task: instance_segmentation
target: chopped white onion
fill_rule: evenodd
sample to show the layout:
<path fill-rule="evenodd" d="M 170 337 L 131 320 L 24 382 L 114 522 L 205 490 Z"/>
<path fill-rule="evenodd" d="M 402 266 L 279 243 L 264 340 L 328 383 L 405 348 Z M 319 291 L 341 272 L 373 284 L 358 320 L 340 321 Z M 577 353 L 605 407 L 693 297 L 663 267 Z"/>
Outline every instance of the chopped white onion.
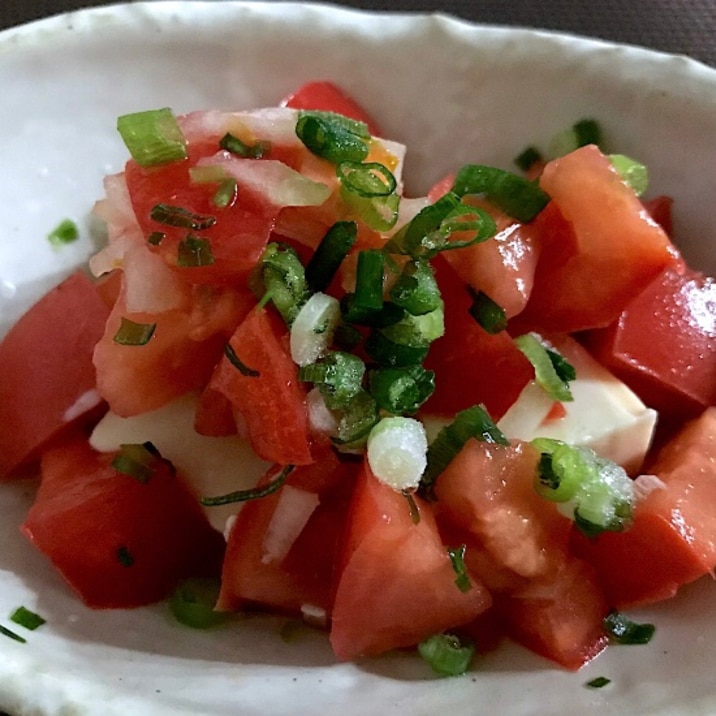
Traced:
<path fill-rule="evenodd" d="M 301 607 L 301 611 L 304 621 L 308 624 L 319 627 L 325 627 L 327 624 L 327 614 L 325 608 L 310 604 L 303 604 Z"/>
<path fill-rule="evenodd" d="M 650 494 L 656 490 L 663 490 L 667 488 L 667 485 L 658 476 L 651 474 L 641 474 L 633 480 L 633 487 L 634 495 L 637 502 L 643 501 Z"/>
<path fill-rule="evenodd" d="M 340 305 L 338 300 L 321 292 L 317 292 L 311 296 L 300 310 L 291 327 L 290 340 L 290 348 L 293 361 L 300 366 L 304 366 L 316 362 L 327 350 L 333 339 L 333 333 L 340 318 Z"/>
<path fill-rule="evenodd" d="M 383 418 L 372 430 L 367 441 L 367 455 L 370 468 L 377 479 L 394 489 L 400 491 L 417 487 L 427 464 L 427 449 L 428 445 L 425 430 L 421 422 L 411 418 L 399 417 Z"/>
<path fill-rule="evenodd" d="M 291 547 L 302 531 L 319 503 L 318 495 L 286 484 L 281 490 L 277 505 L 263 539 L 262 548 L 262 563 L 267 564 L 282 561 L 288 553 Z"/>
<path fill-rule="evenodd" d="M 333 436 L 337 433 L 338 421 L 332 411 L 326 406 L 325 401 L 319 389 L 314 387 L 306 394 L 306 402 L 308 413 L 310 427 L 312 432 L 317 434 Z"/>

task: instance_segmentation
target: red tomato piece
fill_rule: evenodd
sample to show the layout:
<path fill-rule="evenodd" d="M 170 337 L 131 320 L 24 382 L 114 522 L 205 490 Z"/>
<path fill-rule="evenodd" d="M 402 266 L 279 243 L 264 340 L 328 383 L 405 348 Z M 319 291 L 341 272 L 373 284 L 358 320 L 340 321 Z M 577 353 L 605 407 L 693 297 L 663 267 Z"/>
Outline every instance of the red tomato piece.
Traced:
<path fill-rule="evenodd" d="M 78 271 L 43 297 L 16 323 L 0 344 L 0 478 L 7 477 L 23 465 L 37 458 L 42 447 L 72 425 L 83 422 L 103 409 L 101 399 L 95 388 L 95 371 L 92 362 L 92 352 L 103 331 L 109 310 L 88 278 Z"/>
<path fill-rule="evenodd" d="M 522 331 L 534 329 L 557 332 L 569 332 L 608 325 L 615 320 L 627 302 L 637 296 L 662 269 L 681 261 L 664 231 L 651 219 L 634 193 L 619 177 L 609 160 L 592 144 L 548 163 L 540 179 L 540 186 L 552 197 L 553 209 L 541 213 L 535 221 L 535 228 L 541 232 L 541 251 L 532 292 L 525 310 L 517 319 Z"/>
<path fill-rule="evenodd" d="M 602 623 L 610 610 L 592 568 L 585 562 L 569 556 L 557 573 L 544 580 L 537 580 L 521 593 L 501 598 L 497 607 L 507 621 L 507 633 L 515 640 L 535 652 L 571 670 L 576 670 L 592 660 L 608 646 L 608 639 Z"/>
<path fill-rule="evenodd" d="M 441 540 L 430 506 L 419 498 L 414 498 L 421 518 L 416 524 L 412 521 L 410 508 L 404 496 L 379 482 L 366 466 L 358 479 L 351 505 L 343 556 L 339 570 L 330 638 L 335 654 L 343 661 L 366 655 L 375 655 L 395 648 L 412 646 L 430 636 L 471 622 L 491 605 L 490 594 L 476 578 L 471 578 L 472 587 L 464 593 L 455 583 L 456 576 L 446 549 Z"/>
<path fill-rule="evenodd" d="M 299 616 L 303 607 L 309 605 L 330 614 L 332 603 L 332 575 L 339 540 L 355 476 L 355 465 L 340 462 L 332 451 L 328 451 L 313 464 L 296 468 L 279 491 L 266 497 L 248 502 L 242 507 L 230 532 L 223 569 L 222 586 L 218 607 L 223 610 L 235 610 L 252 604 L 276 609 Z M 268 532 L 277 527 L 272 523 L 281 499 L 306 499 L 315 498 L 317 504 L 286 554 L 277 558 L 271 557 Z M 265 484 L 277 476 L 272 469 L 259 484 Z M 302 491 L 300 495 L 286 493 L 286 489 Z"/>
<path fill-rule="evenodd" d="M 534 376 L 533 368 L 505 331 L 492 335 L 483 330 L 468 311 L 472 300 L 464 284 L 444 260 L 439 257 L 433 263 L 436 269 L 436 276 L 445 306 L 445 334 L 431 344 L 425 367 L 436 371 L 436 390 L 424 406 L 424 413 L 452 416 L 459 411 L 483 402 L 493 419 L 498 420 L 516 400 L 523 389 Z"/>
<path fill-rule="evenodd" d="M 237 427 L 232 404 L 226 396 L 213 388 L 207 387 L 200 394 L 195 416 L 194 425 L 195 431 L 201 435 L 217 437 L 237 434 Z"/>
<path fill-rule="evenodd" d="M 169 462 L 159 458 L 153 463 L 154 472 L 146 484 L 111 467 L 113 455 L 94 452 L 83 437 L 76 437 L 60 447 L 50 449 L 42 457 L 42 481 L 35 500 L 21 529 L 34 546 L 46 555 L 87 605 L 94 608 L 124 608 L 144 605 L 164 598 L 183 577 L 218 575 L 224 547 L 222 536 L 209 526 L 195 498 L 177 475 Z"/>
<path fill-rule="evenodd" d="M 199 159 L 219 151 L 217 144 L 191 147 L 188 160 L 145 169 L 132 160 L 127 163 L 125 172 L 127 184 L 136 218 L 144 234 L 148 237 L 154 232 L 161 232 L 164 236 L 159 244 L 150 248 L 157 253 L 188 282 L 237 285 L 246 279 L 262 254 L 279 210 L 246 187 L 242 187 L 235 200 L 223 208 L 218 208 L 212 200 L 216 190 L 216 184 L 191 182 L 189 171 Z M 158 222 L 151 218 L 151 209 L 160 204 L 167 204 L 213 220 L 213 224 L 201 229 L 191 230 Z M 181 265 L 179 259 L 180 244 L 190 235 L 195 239 L 206 241 L 210 245 L 211 262 L 203 265 Z"/>
<path fill-rule="evenodd" d="M 618 608 L 630 608 L 672 597 L 681 585 L 691 582 L 714 569 L 716 565 L 716 516 L 713 509 L 716 499 L 716 408 L 709 408 L 697 419 L 691 422 L 664 447 L 648 470 L 659 477 L 666 485 L 666 489 L 656 489 L 637 505 L 633 527 L 622 533 L 603 533 L 592 541 L 575 534 L 575 541 L 579 550 L 596 568 L 609 600 Z"/>
<path fill-rule="evenodd" d="M 670 196 L 660 195 L 651 199 L 642 201 L 644 207 L 652 218 L 664 231 L 670 238 L 673 234 L 673 225 L 672 214 L 673 200 Z"/>
<path fill-rule="evenodd" d="M 279 318 L 267 310 L 257 308 L 239 325 L 229 342 L 230 347 L 247 370 L 240 370 L 224 355 L 212 375 L 209 387 L 225 395 L 245 420 L 252 447 L 260 458 L 282 465 L 304 465 L 312 462 L 311 448 L 305 387 L 298 379 L 298 369 L 290 355 L 287 330 Z"/>
<path fill-rule="evenodd" d="M 95 348 L 93 359 L 97 374 L 97 389 L 116 414 L 125 417 L 140 414 L 160 407 L 180 396 L 205 385 L 221 355 L 225 338 L 219 334 L 205 341 L 194 341 L 188 336 L 192 326 L 192 311 L 190 306 L 173 309 L 157 313 L 130 313 L 126 311 L 125 295 L 121 293 L 107 321 L 104 334 Z M 150 339 L 144 345 L 121 345 L 114 340 L 124 318 L 143 325 L 155 325 Z"/>
<path fill-rule="evenodd" d="M 294 109 L 328 111 L 337 113 L 356 120 L 367 123 L 371 135 L 381 136 L 378 126 L 371 116 L 352 98 L 332 82 L 325 81 L 313 81 L 305 84 L 282 100 L 280 104 Z"/>
<path fill-rule="evenodd" d="M 585 339 L 588 347 L 602 363 L 633 389 L 645 403 L 661 412 L 662 418 L 681 419 L 698 415 L 708 406 L 716 404 L 716 281 L 693 271 L 682 271 L 670 268 L 660 274 L 634 299 L 630 301 L 617 320 L 607 328 L 591 332 Z"/>

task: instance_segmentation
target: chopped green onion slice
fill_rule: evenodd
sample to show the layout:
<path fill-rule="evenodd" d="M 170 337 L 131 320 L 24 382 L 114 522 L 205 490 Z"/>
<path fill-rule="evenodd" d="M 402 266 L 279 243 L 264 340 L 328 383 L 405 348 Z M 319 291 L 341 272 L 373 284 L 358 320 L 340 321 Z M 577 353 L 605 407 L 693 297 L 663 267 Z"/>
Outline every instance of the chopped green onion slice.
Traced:
<path fill-rule="evenodd" d="M 375 162 L 366 163 L 345 161 L 337 165 L 336 173 L 343 187 L 352 192 L 364 198 L 381 197 L 394 193 L 397 185 L 395 177 L 385 165 Z"/>
<path fill-rule="evenodd" d="M 26 639 L 13 631 L 7 628 L 0 624 L 0 634 L 8 637 L 20 643 L 27 643 Z"/>
<path fill-rule="evenodd" d="M 232 346 L 228 343 L 226 343 L 223 351 L 225 356 L 234 367 L 238 369 L 241 374 L 247 377 L 260 377 L 260 371 L 248 367 L 240 360 Z"/>
<path fill-rule="evenodd" d="M 299 369 L 299 379 L 306 382 L 312 382 L 318 387 L 326 405 L 330 409 L 347 408 L 352 399 L 362 391 L 362 382 L 365 371 L 365 365 L 359 357 L 349 353 L 335 351 L 327 354 L 318 362 L 304 366 Z"/>
<path fill-rule="evenodd" d="M 232 177 L 226 177 L 219 185 L 212 199 L 212 204 L 218 208 L 226 208 L 234 203 L 238 194 L 238 185 L 236 179 Z"/>
<path fill-rule="evenodd" d="M 353 326 L 346 323 L 340 323 L 336 328 L 334 334 L 334 344 L 340 351 L 349 352 L 353 351 L 361 342 L 363 337 L 360 331 Z"/>
<path fill-rule="evenodd" d="M 429 343 L 418 345 L 409 345 L 398 343 L 390 339 L 381 330 L 373 329 L 365 340 L 364 347 L 367 355 L 380 365 L 400 367 L 413 365 L 421 363 L 427 355 L 429 350 Z"/>
<path fill-rule="evenodd" d="M 76 241 L 79 237 L 79 230 L 75 222 L 69 219 L 63 219 L 47 236 L 47 238 L 52 245 L 58 247 Z"/>
<path fill-rule="evenodd" d="M 514 164 L 520 169 L 525 172 L 532 168 L 536 164 L 543 161 L 542 153 L 534 146 L 529 146 L 522 151 L 514 160 Z"/>
<path fill-rule="evenodd" d="M 362 162 L 367 156 L 370 150 L 366 141 L 369 137 L 366 125 L 334 113 L 326 112 L 313 111 L 309 112 L 301 112 L 296 127 L 296 135 L 312 153 L 333 163 L 337 164 L 344 161 Z"/>
<path fill-rule="evenodd" d="M 134 557 L 126 546 L 120 546 L 116 552 L 116 557 L 119 563 L 124 567 L 129 568 L 133 566 L 135 562 L 135 558 Z"/>
<path fill-rule="evenodd" d="M 461 197 L 467 195 L 483 195 L 502 211 L 521 222 L 531 221 L 549 203 L 549 196 L 535 183 L 513 173 L 494 167 L 482 165 L 465 165 L 458 171 L 451 191 Z"/>
<path fill-rule="evenodd" d="M 547 348 L 536 335 L 529 333 L 513 339 L 516 345 L 534 367 L 536 381 L 547 393 L 551 397 L 555 400 L 566 402 L 574 400 L 566 376 L 570 375 L 574 376 L 574 370 L 565 359 Z"/>
<path fill-rule="evenodd" d="M 466 549 L 466 545 L 464 544 L 456 548 L 448 548 L 447 551 L 450 558 L 453 569 L 456 575 L 455 583 L 462 593 L 467 593 L 472 587 L 464 560 Z"/>
<path fill-rule="evenodd" d="M 425 429 L 422 422 L 413 418 L 401 416 L 383 417 L 373 426 L 367 440 L 366 457 L 372 473 L 378 481 L 397 491 L 416 490 L 426 465 L 426 456 L 428 444 Z"/>
<path fill-rule="evenodd" d="M 589 448 L 571 445 L 558 440 L 547 438 L 536 438 L 531 443 L 541 454 L 535 479 L 535 488 L 539 495 L 554 502 L 569 502 L 573 509 L 575 525 L 588 536 L 594 536 L 604 531 L 622 531 L 628 527 L 631 521 L 635 498 L 632 481 L 621 466 L 598 455 Z"/>
<path fill-rule="evenodd" d="M 357 226 L 355 222 L 349 221 L 342 221 L 334 224 L 324 236 L 305 268 L 305 276 L 308 288 L 311 292 L 326 291 L 340 265 L 357 240 Z"/>
<path fill-rule="evenodd" d="M 206 239 L 189 235 L 178 244 L 177 265 L 184 268 L 195 268 L 211 265 L 215 262 L 210 241 Z"/>
<path fill-rule="evenodd" d="M 278 476 L 263 486 L 244 490 L 235 491 L 221 496 L 211 497 L 202 497 L 200 501 L 203 506 L 212 507 L 263 498 L 277 491 L 283 485 L 295 466 L 289 464 L 281 470 Z"/>
<path fill-rule="evenodd" d="M 586 685 L 589 688 L 596 688 L 594 689 L 602 688 L 612 682 L 608 677 L 599 676 L 587 682 Z"/>
<path fill-rule="evenodd" d="M 120 116 L 117 121 L 117 128 L 124 142 L 133 158 L 140 166 L 147 167 L 161 165 L 187 158 L 186 140 L 172 111 L 168 108 L 161 109 L 144 111 Z"/>
<path fill-rule="evenodd" d="M 591 144 L 601 146 L 602 142 L 602 133 L 599 125 L 595 120 L 589 119 L 584 119 L 577 122 L 570 128 L 557 133 L 551 140 L 549 150 L 549 155 L 554 158 L 563 156 L 570 153 L 583 146 Z"/>
<path fill-rule="evenodd" d="M 655 625 L 648 623 L 641 624 L 634 622 L 623 614 L 617 611 L 612 611 L 605 618 L 603 622 L 604 627 L 610 638 L 612 640 L 620 644 L 633 645 L 640 645 L 648 643 L 652 638 L 655 632 Z"/>
<path fill-rule="evenodd" d="M 29 630 L 33 631 L 46 623 L 45 619 L 36 613 L 20 605 L 11 615 L 9 620 Z"/>
<path fill-rule="evenodd" d="M 613 154 L 608 156 L 612 164 L 624 182 L 634 191 L 637 196 L 641 196 L 647 191 L 649 183 L 648 169 L 645 165 L 622 154 Z"/>
<path fill-rule="evenodd" d="M 415 413 L 422 404 L 431 396 L 435 389 L 435 373 L 418 365 L 412 365 L 403 367 L 384 367 L 370 372 L 369 377 L 370 392 L 380 408 L 396 415 Z"/>
<path fill-rule="evenodd" d="M 507 317 L 505 311 L 484 292 L 476 292 L 470 289 L 473 300 L 468 312 L 486 332 L 494 336 L 507 328 Z"/>
<path fill-rule="evenodd" d="M 160 245 L 166 236 L 165 232 L 158 231 L 154 231 L 147 237 L 147 242 L 151 245 L 156 246 Z"/>
<path fill-rule="evenodd" d="M 374 328 L 383 328 L 393 324 L 403 319 L 405 315 L 405 311 L 394 303 L 390 301 L 385 301 L 379 310 L 362 308 L 355 303 L 355 293 L 346 293 L 341 301 L 341 309 L 343 314 L 343 318 L 347 323 L 373 327 Z"/>
<path fill-rule="evenodd" d="M 422 257 L 431 258 L 441 251 L 464 248 L 491 238 L 495 234 L 496 225 L 491 216 L 481 208 L 463 205 L 460 196 L 451 191 L 441 197 L 434 203 L 421 210 L 408 224 L 395 234 L 387 244 L 386 248 L 395 253 L 409 254 L 415 258 Z M 466 240 L 450 240 L 453 232 L 475 231 L 474 236 Z"/>
<path fill-rule="evenodd" d="M 147 324 L 134 322 L 122 316 L 120 326 L 113 338 L 113 341 L 118 344 L 128 346 L 141 346 L 147 344 L 154 334 L 156 327 L 156 323 Z"/>
<path fill-rule="evenodd" d="M 157 459 L 161 457 L 155 446 L 149 441 L 142 444 L 121 444 L 118 454 L 113 458 L 111 465 L 116 471 L 134 478 L 141 483 L 146 484 L 151 479 L 155 472 Z"/>
<path fill-rule="evenodd" d="M 230 133 L 226 133 L 219 141 L 219 146 L 223 149 L 233 154 L 243 158 L 258 159 L 263 158 L 270 150 L 271 146 L 269 142 L 259 141 L 250 145 L 245 143 L 241 139 Z"/>
<path fill-rule="evenodd" d="M 438 307 L 428 313 L 417 315 L 406 313 L 401 320 L 391 324 L 381 329 L 382 334 L 391 341 L 404 346 L 419 347 L 428 346 L 431 342 L 444 335 L 444 307 L 441 299 Z"/>
<path fill-rule="evenodd" d="M 428 449 L 428 464 L 421 481 L 421 489 L 426 496 L 431 497 L 434 485 L 439 476 L 462 449 L 469 439 L 474 438 L 481 441 L 505 446 L 509 446 L 509 441 L 499 429 L 482 405 L 477 405 L 457 413 L 452 423 L 442 429 Z"/>
<path fill-rule="evenodd" d="M 415 500 L 413 492 L 406 490 L 402 492 L 407 501 L 412 523 L 417 526 L 420 523 L 421 517 L 419 509 Z"/>
<path fill-rule="evenodd" d="M 399 277 L 390 290 L 390 297 L 395 304 L 413 315 L 421 315 L 429 313 L 443 306 L 440 291 L 433 270 L 428 262 L 424 260 L 410 261 L 405 264 Z"/>
<path fill-rule="evenodd" d="M 339 421 L 336 435 L 331 441 L 336 445 L 351 449 L 364 445 L 372 428 L 379 421 L 379 416 L 376 403 L 372 396 L 365 390 L 360 390 L 347 404 Z"/>
<path fill-rule="evenodd" d="M 462 643 L 457 636 L 449 634 L 438 634 L 428 638 L 418 645 L 419 654 L 430 666 L 435 673 L 444 676 L 458 676 L 464 674 L 469 667 L 475 653 L 474 643 Z"/>
<path fill-rule="evenodd" d="M 399 216 L 400 196 L 395 193 L 370 197 L 365 197 L 347 189 L 343 184 L 340 189 L 340 196 L 353 215 L 359 218 L 370 228 L 376 231 L 386 232 L 393 228 L 397 221 Z"/>
<path fill-rule="evenodd" d="M 191 578 L 180 584 L 169 599 L 169 608 L 174 617 L 182 624 L 197 629 L 207 629 L 221 623 L 227 619 L 227 614 L 215 610 L 221 585 L 219 579 L 203 578 Z"/>
<path fill-rule="evenodd" d="M 296 251 L 288 244 L 273 242 L 267 245 L 258 264 L 258 273 L 271 300 L 288 325 L 292 324 L 300 309 L 307 299 L 309 295 L 304 268 Z"/>
<path fill-rule="evenodd" d="M 377 249 L 368 249 L 359 252 L 358 257 L 356 276 L 356 285 L 353 303 L 357 309 L 380 310 L 383 305 L 383 287 L 384 255 L 382 251 Z"/>
<path fill-rule="evenodd" d="M 183 207 L 160 203 L 152 207 L 150 211 L 150 218 L 155 221 L 166 225 L 198 231 L 210 228 L 216 223 L 216 217 L 209 215 L 204 215 L 195 213 Z"/>

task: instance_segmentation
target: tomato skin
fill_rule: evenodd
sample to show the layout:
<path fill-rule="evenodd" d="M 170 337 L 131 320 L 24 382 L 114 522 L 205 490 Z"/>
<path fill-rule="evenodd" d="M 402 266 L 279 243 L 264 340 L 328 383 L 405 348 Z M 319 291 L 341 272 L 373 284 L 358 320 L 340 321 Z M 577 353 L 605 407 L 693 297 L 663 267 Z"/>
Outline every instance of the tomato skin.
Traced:
<path fill-rule="evenodd" d="M 678 420 L 699 415 L 707 406 L 716 404 L 716 311 L 716 281 L 694 271 L 668 268 L 654 279 L 637 297 L 630 301 L 616 321 L 606 328 L 589 332 L 584 338 L 586 345 L 602 363 L 632 388 L 646 404 L 660 411 L 662 419 Z"/>
<path fill-rule="evenodd" d="M 301 615 L 302 606 L 309 605 L 323 609 L 328 616 L 332 607 L 332 586 L 333 572 L 338 544 L 356 472 L 355 465 L 340 462 L 332 451 L 327 451 L 314 464 L 296 468 L 286 481 L 286 485 L 317 496 L 320 501 L 286 556 L 279 561 L 265 559 L 264 541 L 281 496 L 281 490 L 263 498 L 250 501 L 243 505 L 230 531 L 223 568 L 221 592 L 217 608 L 230 611 L 253 605 L 268 607 L 297 616 Z M 269 471 L 259 484 L 265 484 L 275 475 L 275 471 Z"/>
<path fill-rule="evenodd" d="M 483 403 L 494 420 L 498 420 L 517 399 L 522 390 L 534 376 L 533 368 L 505 330 L 493 336 L 482 329 L 468 311 L 472 301 L 467 289 L 444 259 L 437 257 L 433 262 L 436 269 L 436 277 L 445 306 L 445 334 L 432 343 L 424 366 L 436 372 L 436 390 L 423 407 L 424 413 L 451 416 L 459 411 Z"/>
<path fill-rule="evenodd" d="M 21 529 L 34 546 L 47 556 L 85 603 L 92 608 L 127 608 L 151 603 L 166 597 L 179 580 L 191 576 L 208 576 L 218 573 L 224 547 L 222 536 L 210 527 L 197 502 L 167 461 L 159 460 L 152 478 L 144 484 L 132 477 L 116 472 L 111 466 L 112 455 L 94 452 L 82 435 L 44 453 L 42 460 L 42 481 L 35 500 Z M 117 555 L 121 548 L 126 549 L 134 563 L 124 566 Z"/>
<path fill-rule="evenodd" d="M 255 371 L 259 375 L 245 375 L 223 355 L 209 382 L 209 387 L 225 395 L 244 419 L 253 449 L 262 459 L 282 465 L 304 465 L 313 462 L 311 446 L 305 388 L 298 378 L 298 369 L 290 355 L 287 330 L 279 318 L 267 309 L 255 308 L 237 328 L 229 342 L 240 361 L 251 371 Z"/>
<path fill-rule="evenodd" d="M 534 220 L 535 228 L 541 232 L 541 251 L 532 292 L 525 309 L 516 321 L 521 333 L 528 330 L 571 332 L 608 325 L 615 320 L 626 303 L 639 293 L 663 268 L 681 262 L 678 254 L 665 233 L 648 215 L 631 189 L 621 180 L 608 159 L 592 144 L 548 163 L 540 179 L 540 185 L 552 198 L 551 205 Z"/>
<path fill-rule="evenodd" d="M 23 466 L 39 457 L 38 451 L 52 439 L 57 438 L 71 426 L 85 421 L 106 408 L 95 390 L 95 372 L 92 362 L 92 350 L 101 336 L 109 311 L 91 281 L 82 272 L 77 272 L 43 297 L 16 323 L 0 344 L 0 479 L 12 476 Z"/>
<path fill-rule="evenodd" d="M 636 506 L 634 523 L 630 529 L 621 533 L 603 533 L 592 541 L 575 534 L 575 543 L 580 553 L 595 566 L 608 598 L 618 608 L 625 609 L 655 602 L 674 596 L 679 587 L 713 571 L 716 566 L 716 517 L 712 508 L 716 496 L 716 408 L 708 408 L 700 417 L 690 422 L 661 449 L 653 465 L 647 466 L 648 473 L 657 475 L 666 485 L 666 489 L 656 489 Z"/>
<path fill-rule="evenodd" d="M 306 83 L 284 98 L 280 104 L 295 109 L 329 111 L 366 123 L 372 136 L 382 136 L 377 124 L 361 105 L 330 81 L 320 80 Z"/>
<path fill-rule="evenodd" d="M 396 648 L 413 646 L 431 635 L 469 623 L 490 606 L 490 595 L 478 579 L 471 577 L 472 588 L 463 593 L 455 583 L 456 576 L 439 534 L 429 505 L 418 498 L 414 498 L 421 518 L 416 525 L 412 520 L 409 506 L 404 496 L 379 482 L 366 464 L 358 479 L 352 500 L 344 543 L 343 556 L 339 564 L 330 639 L 335 654 L 342 661 L 378 654 Z"/>

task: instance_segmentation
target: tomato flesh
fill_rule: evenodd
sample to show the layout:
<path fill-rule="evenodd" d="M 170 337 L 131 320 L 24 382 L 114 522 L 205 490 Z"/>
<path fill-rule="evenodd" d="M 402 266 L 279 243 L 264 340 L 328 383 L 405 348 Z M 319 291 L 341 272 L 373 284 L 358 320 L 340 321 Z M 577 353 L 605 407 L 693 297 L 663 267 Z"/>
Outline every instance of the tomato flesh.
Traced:
<path fill-rule="evenodd" d="M 77 272 L 47 294 L 18 321 L 0 344 L 0 478 L 9 477 L 23 466 L 39 458 L 39 451 L 51 440 L 73 425 L 87 420 L 103 409 L 101 399 L 95 389 L 96 379 L 92 359 L 92 350 L 102 334 L 109 310 L 91 282 L 82 272 Z"/>
<path fill-rule="evenodd" d="M 96 608 L 125 608 L 148 604 L 166 597 L 180 580 L 187 577 L 218 574 L 224 547 L 222 536 L 210 527 L 197 502 L 167 461 L 158 459 L 154 464 L 154 473 L 146 483 L 116 471 L 110 464 L 114 455 L 94 452 L 81 435 L 58 447 L 48 450 L 42 457 L 42 481 L 35 500 L 22 527 L 22 532 L 49 559 L 88 606 Z"/>

